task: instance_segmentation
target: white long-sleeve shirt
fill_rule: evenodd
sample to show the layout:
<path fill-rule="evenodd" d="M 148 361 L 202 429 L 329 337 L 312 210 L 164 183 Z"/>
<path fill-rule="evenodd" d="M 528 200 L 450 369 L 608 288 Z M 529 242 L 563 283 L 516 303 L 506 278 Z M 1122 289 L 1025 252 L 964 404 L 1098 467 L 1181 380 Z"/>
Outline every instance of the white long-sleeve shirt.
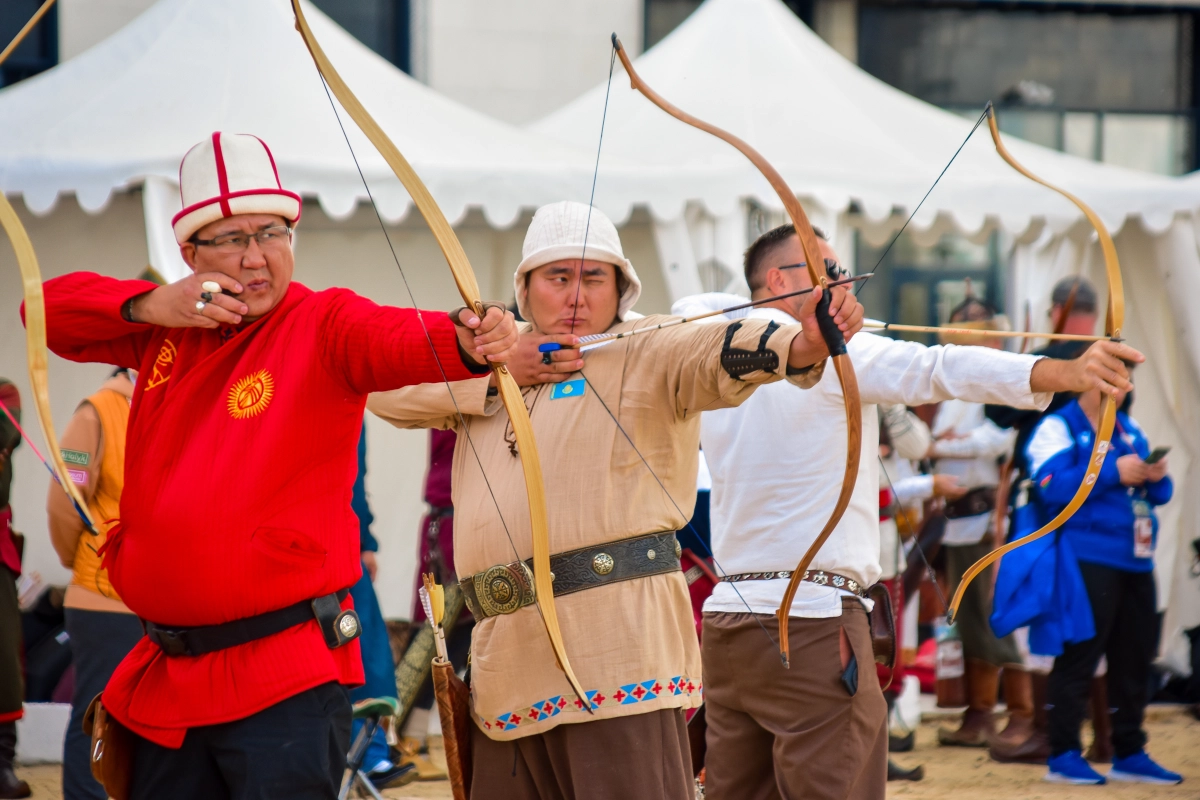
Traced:
<path fill-rule="evenodd" d="M 935 473 L 951 475 L 957 478 L 959 484 L 970 489 L 998 486 L 1000 477 L 999 459 L 1010 454 L 1016 439 L 1016 430 L 1002 429 L 986 418 L 983 404 L 954 399 L 942 403 L 934 420 L 933 435 L 937 437 L 952 434 L 955 438 L 937 439 L 933 446 L 933 454 L 936 459 Z M 974 516 L 948 519 L 943 541 L 947 545 L 969 545 L 979 543 L 988 532 L 994 513 L 990 511 Z"/>
<path fill-rule="evenodd" d="M 784 384 L 763 385 L 739 408 L 703 413 L 701 440 L 714 481 L 711 502 L 712 542 L 718 568 L 723 574 L 792 570 L 831 514 L 841 489 L 847 435 L 841 385 L 831 373 L 806 392 Z M 878 403 L 916 405 L 960 397 L 981 402 L 1044 410 L 1052 394 L 1032 394 L 1028 382 L 1036 358 L 979 347 L 942 346 L 930 347 L 859 332 L 847 346 L 857 374 L 863 408 L 862 454 L 855 488 L 847 511 L 810 568 L 832 571 L 870 585 L 879 577 L 880 537 L 878 515 Z M 705 604 L 705 611 L 775 613 L 788 581 L 778 580 L 721 583 Z M 831 617 L 841 615 L 839 591 L 805 582 L 797 593 L 790 615 L 802 617 Z M 684 314 L 717 308 L 704 295 L 679 301 L 671 310 Z M 756 309 L 748 316 L 792 324 L 797 320 L 777 309 Z"/>

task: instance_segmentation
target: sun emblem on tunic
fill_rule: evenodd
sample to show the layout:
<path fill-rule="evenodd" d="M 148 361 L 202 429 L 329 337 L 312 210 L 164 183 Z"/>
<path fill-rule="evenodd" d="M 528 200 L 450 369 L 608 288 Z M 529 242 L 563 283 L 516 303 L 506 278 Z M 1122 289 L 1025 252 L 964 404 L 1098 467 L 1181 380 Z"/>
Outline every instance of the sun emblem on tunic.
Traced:
<path fill-rule="evenodd" d="M 271 401 L 274 391 L 274 380 L 267 370 L 260 370 L 237 381 L 230 390 L 227 404 L 230 415 L 235 419 L 244 419 L 253 417 L 263 412 Z"/>

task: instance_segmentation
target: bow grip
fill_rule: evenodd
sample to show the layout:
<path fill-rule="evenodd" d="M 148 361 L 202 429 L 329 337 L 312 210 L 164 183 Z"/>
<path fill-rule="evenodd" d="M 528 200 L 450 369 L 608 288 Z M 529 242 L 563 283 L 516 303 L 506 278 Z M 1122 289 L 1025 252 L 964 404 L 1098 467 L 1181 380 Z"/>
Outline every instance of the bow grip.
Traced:
<path fill-rule="evenodd" d="M 831 315 L 829 309 L 833 297 L 830 291 L 826 286 L 816 308 L 816 317 L 819 329 L 825 342 L 831 357 L 842 355 L 847 353 L 846 342 L 843 333 Z"/>

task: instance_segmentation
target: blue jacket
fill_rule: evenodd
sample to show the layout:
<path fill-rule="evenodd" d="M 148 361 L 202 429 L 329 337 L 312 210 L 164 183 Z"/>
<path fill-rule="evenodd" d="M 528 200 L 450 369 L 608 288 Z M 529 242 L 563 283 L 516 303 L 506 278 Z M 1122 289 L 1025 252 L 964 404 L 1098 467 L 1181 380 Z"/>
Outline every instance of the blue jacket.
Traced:
<path fill-rule="evenodd" d="M 378 544 L 371 532 L 370 527 L 374 520 L 368 501 L 365 488 L 365 477 L 367 469 L 366 458 L 366 427 L 364 422 L 358 445 L 358 473 L 353 485 L 351 505 L 360 522 L 360 551 L 378 551 Z"/>
<path fill-rule="evenodd" d="M 1078 564 L 1080 560 L 1135 571 L 1152 570 L 1152 558 L 1133 558 L 1134 496 L 1154 506 L 1167 502 L 1172 492 L 1169 478 L 1135 490 L 1120 485 L 1115 459 L 1133 451 L 1145 458 L 1149 449 L 1143 431 L 1127 416 L 1119 412 L 1117 432 L 1093 491 L 1080 509 L 1062 528 L 1005 556 L 1000 562 L 990 622 L 996 635 L 1001 637 L 1028 625 L 1030 652 L 1041 655 L 1060 656 L 1065 644 L 1087 641 L 1095 636 L 1094 619 Z M 1031 439 L 1026 453 L 1033 472 L 1034 499 L 1024 505 L 1019 502 L 1013 514 L 1009 540 L 1023 538 L 1047 522 L 1067 504 L 1082 481 L 1094 441 L 1094 431 L 1076 401 L 1044 419 Z M 1155 539 L 1157 535 L 1157 521 L 1151 512 Z"/>
<path fill-rule="evenodd" d="M 1082 506 L 1062 527 L 1079 560 L 1131 572 L 1150 572 L 1153 568 L 1153 558 L 1134 556 L 1135 501 L 1144 501 L 1152 522 L 1153 544 L 1157 543 L 1158 523 L 1152 508 L 1170 501 L 1173 485 L 1169 477 L 1140 487 L 1128 487 L 1121 484 L 1116 460 L 1131 453 L 1146 459 L 1150 451 L 1148 441 L 1139 426 L 1126 414 L 1118 412 L 1112 443 L 1091 493 Z M 1025 450 L 1031 470 L 1035 500 L 1043 519 L 1049 519 L 1063 509 L 1075 494 L 1085 474 L 1094 442 L 1094 433 L 1091 425 L 1076 401 L 1042 419 Z"/>

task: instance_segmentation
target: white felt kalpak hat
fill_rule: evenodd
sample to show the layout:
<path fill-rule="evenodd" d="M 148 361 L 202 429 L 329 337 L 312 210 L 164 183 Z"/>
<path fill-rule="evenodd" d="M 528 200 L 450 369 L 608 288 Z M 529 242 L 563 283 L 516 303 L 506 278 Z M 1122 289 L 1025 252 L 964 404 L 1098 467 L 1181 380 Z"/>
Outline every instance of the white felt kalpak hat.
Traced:
<path fill-rule="evenodd" d="M 183 208 L 171 221 L 178 244 L 182 244 L 204 226 L 221 219 L 242 214 L 273 214 L 281 216 L 294 225 L 301 216 L 301 197 L 282 188 L 272 154 L 264 142 L 254 135 L 214 132 L 211 136 L 196 145 L 185 154 L 180 167 L 180 189 Z"/>
<path fill-rule="evenodd" d="M 614 264 L 626 278 L 627 285 L 619 300 L 618 319 L 625 320 L 641 294 L 641 283 L 630 261 L 625 258 L 617 229 L 608 217 L 599 210 L 579 202 L 564 201 L 540 207 L 536 212 L 525 237 L 522 254 L 523 258 L 514 275 L 514 288 L 518 310 L 527 321 L 532 319 L 528 303 L 526 275 L 534 269 L 559 260 L 580 258 Z"/>

